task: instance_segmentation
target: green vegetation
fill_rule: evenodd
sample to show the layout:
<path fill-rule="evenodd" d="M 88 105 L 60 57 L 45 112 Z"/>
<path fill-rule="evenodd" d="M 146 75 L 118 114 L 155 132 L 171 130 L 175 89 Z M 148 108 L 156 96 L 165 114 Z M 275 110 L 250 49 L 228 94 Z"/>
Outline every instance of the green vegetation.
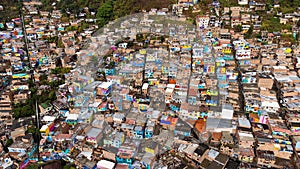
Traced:
<path fill-rule="evenodd" d="M 19 0 L 1 0 L 0 3 L 0 5 L 2 5 L 4 9 L 3 11 L 0 11 L 0 22 L 10 22 L 12 18 L 20 17 L 19 16 L 19 12 L 18 10 L 21 4 L 20 5 Z"/>
<path fill-rule="evenodd" d="M 72 31 L 76 31 L 80 28 L 77 26 L 68 26 L 66 29 L 67 32 Z"/>
<path fill-rule="evenodd" d="M 67 165 L 66 165 L 62 168 L 65 169 L 75 169 L 75 167 Z"/>
<path fill-rule="evenodd" d="M 280 24 L 280 20 L 279 18 L 273 17 L 274 18 L 264 19 L 264 22 L 263 20 L 262 25 L 261 30 L 267 30 L 269 32 L 278 32 L 282 30 L 285 30 L 292 31 L 292 25 L 288 23 L 286 24 Z"/>
<path fill-rule="evenodd" d="M 38 8 L 42 9 L 40 10 L 51 11 L 52 7 L 52 3 L 56 2 L 53 0 L 42 0 L 40 1 L 44 4 Z"/>
<path fill-rule="evenodd" d="M 296 40 L 293 36 L 292 34 L 281 34 L 281 40 L 283 41 L 295 43 L 296 41 Z"/>
<path fill-rule="evenodd" d="M 57 80 L 48 81 L 48 76 L 45 74 L 41 75 L 40 80 L 41 85 L 46 85 L 50 86 L 50 89 L 38 92 L 38 90 L 34 85 L 33 81 L 30 80 L 28 81 L 31 93 L 30 97 L 27 99 L 25 103 L 18 103 L 14 105 L 13 113 L 13 117 L 16 118 L 27 117 L 35 114 L 35 101 L 39 102 L 37 103 L 39 104 L 44 103 L 48 104 L 55 100 L 56 100 L 56 90 L 58 86 L 65 83 L 64 80 L 64 75 L 65 73 L 69 73 L 71 69 L 69 68 L 56 68 L 51 71 L 52 75 L 53 73 L 61 79 Z"/>
<path fill-rule="evenodd" d="M 253 25 L 251 24 L 249 29 L 248 30 L 244 35 L 244 38 L 249 39 L 253 37 Z"/>
<path fill-rule="evenodd" d="M 51 37 L 47 37 L 47 39 L 46 40 L 50 43 L 54 43 L 55 41 L 55 44 L 58 40 L 58 36 L 55 36 Z"/>
<path fill-rule="evenodd" d="M 31 163 L 28 167 L 25 168 L 27 169 L 39 169 L 39 165 L 35 163 Z"/>
<path fill-rule="evenodd" d="M 13 117 L 17 119 L 23 117 L 27 117 L 31 116 L 35 114 L 35 101 L 37 101 L 39 105 L 39 103 L 49 103 L 52 101 L 56 100 L 56 96 L 55 91 L 54 89 L 50 90 L 46 90 L 41 92 L 41 94 L 38 94 L 36 89 L 31 89 L 31 91 L 35 91 L 35 93 L 31 93 L 31 97 L 27 99 L 25 103 L 18 103 L 14 105 L 13 113 Z"/>
<path fill-rule="evenodd" d="M 50 81 L 48 81 L 48 79 L 47 75 L 43 74 L 42 76 L 41 74 L 40 80 L 40 84 L 43 85 L 47 85 L 51 87 L 53 89 L 55 89 L 59 87 L 59 85 L 61 85 L 65 83 L 63 75 L 61 75 L 60 74 L 59 79 L 54 80 Z"/>
<path fill-rule="evenodd" d="M 269 32 L 274 32 L 281 31 L 281 28 L 280 19 L 276 17 L 266 17 L 268 18 L 263 18 L 261 29 L 262 30 L 267 30 Z"/>
<path fill-rule="evenodd" d="M 62 10 L 63 16 L 62 20 L 68 21 L 68 16 L 67 18 L 68 12 L 76 15 L 83 11 L 86 6 L 91 11 L 97 12 L 96 19 L 97 17 L 99 26 L 103 26 L 109 21 L 126 15 L 135 13 L 139 12 L 143 10 L 149 10 L 152 8 L 168 8 L 172 4 L 178 2 L 175 0 L 150 0 L 152 1 L 144 0 L 88 0 L 62 0 L 58 2 L 55 0 L 41 0 L 43 4 L 40 8 L 41 10 L 45 10 L 49 11 L 53 9 L 52 3 L 56 2 L 56 8 Z M 91 14 L 87 14 L 87 18 L 92 18 Z"/>
<path fill-rule="evenodd" d="M 190 24 L 195 24 L 196 22 L 196 16 L 200 14 L 200 12 L 204 12 L 203 11 L 197 12 L 193 12 L 193 8 L 189 8 L 189 10 L 183 11 L 183 16 L 184 14 L 187 18 L 187 22 L 192 23 Z"/>
<path fill-rule="evenodd" d="M 64 45 L 61 38 L 59 39 L 58 39 L 57 43 L 57 47 L 60 48 L 64 48 Z"/>
<path fill-rule="evenodd" d="M 34 113 L 35 111 L 33 106 L 32 105 L 35 105 L 31 102 L 33 101 L 29 99 L 24 103 L 18 103 L 14 105 L 13 113 L 13 117 L 17 119 L 23 117 L 28 117 L 32 115 L 34 115 Z M 31 103 L 31 106 L 30 104 L 28 103 Z"/>
<path fill-rule="evenodd" d="M 285 29 L 289 31 L 292 31 L 292 25 L 287 23 L 288 24 L 282 24 L 281 27 L 283 29 Z"/>
<path fill-rule="evenodd" d="M 104 67 L 108 69 L 112 69 L 116 67 L 114 66 L 116 66 L 114 61 L 112 61 L 108 63 L 107 62 L 103 62 L 102 65 Z"/>
<path fill-rule="evenodd" d="M 280 11 L 283 13 L 291 13 L 295 11 L 297 7 L 300 7 L 300 1 L 298 0 L 280 0 Z"/>
<path fill-rule="evenodd" d="M 101 81 L 107 81 L 105 72 L 104 71 L 100 71 L 98 70 L 96 74 L 96 80 Z"/>
<path fill-rule="evenodd" d="M 223 7 L 227 7 L 238 6 L 238 1 L 236 0 L 219 0 L 221 6 Z"/>
<path fill-rule="evenodd" d="M 105 25 L 108 21 L 130 14 L 139 12 L 143 10 L 149 10 L 152 8 L 167 8 L 172 4 L 177 2 L 174 0 L 150 0 L 152 1 L 144 0 L 126 0 L 128 1 L 121 0 L 106 0 L 97 10 L 97 16 L 98 22 L 100 27 L 101 26 Z"/>
<path fill-rule="evenodd" d="M 51 72 L 53 74 L 55 74 L 58 75 L 56 74 L 63 75 L 67 73 L 70 73 L 71 68 L 54 68 L 56 69 L 52 69 Z"/>
<path fill-rule="evenodd" d="M 83 21 L 78 29 L 78 31 L 80 34 L 83 30 L 88 28 L 90 26 L 86 23 L 84 22 Z"/>
<path fill-rule="evenodd" d="M 39 129 L 35 128 L 37 127 L 32 126 L 30 127 L 28 127 L 27 132 L 33 134 L 35 134 L 40 133 Z"/>
<path fill-rule="evenodd" d="M 147 39 L 150 34 L 137 34 L 136 37 L 136 41 L 139 42 L 145 42 L 146 39 L 147 41 Z"/>
<path fill-rule="evenodd" d="M 29 133 L 31 133 L 34 139 L 34 142 L 38 143 L 36 142 L 38 142 L 41 135 L 40 134 L 40 129 L 39 129 L 34 126 L 30 126 L 30 128 L 29 126 L 26 132 Z"/>
<path fill-rule="evenodd" d="M 109 22 L 113 17 L 113 5 L 114 1 L 112 0 L 108 0 L 110 1 L 107 1 L 102 5 L 98 8 L 97 13 L 97 18 L 100 26 L 103 26 Z"/>
<path fill-rule="evenodd" d="M 162 42 L 166 41 L 165 40 L 165 37 L 164 36 L 160 36 L 161 43 Z"/>
<path fill-rule="evenodd" d="M 121 0 L 115 0 L 114 7 L 114 18 L 118 18 L 126 15 L 138 12 L 142 10 L 149 10 L 152 8 L 167 8 L 172 4 L 176 3 L 178 1 L 176 0 L 150 0 L 152 1 L 146 0 L 125 0 L 127 1 Z"/>
<path fill-rule="evenodd" d="M 68 22 L 69 20 L 69 18 L 67 16 L 63 16 L 61 19 L 62 22 Z"/>
<path fill-rule="evenodd" d="M 200 14 L 202 14 L 202 15 L 206 13 L 207 12 L 209 12 L 210 8 L 208 4 L 210 4 L 214 1 L 212 0 L 202 0 L 200 1 L 199 1 L 198 5 L 201 10 Z"/>
<path fill-rule="evenodd" d="M 274 0 L 267 0 L 265 1 L 266 5 L 266 9 L 267 11 L 271 9 L 272 7 L 273 9 L 273 4 Z"/>
<path fill-rule="evenodd" d="M 233 28 L 235 32 L 242 32 L 242 25 L 235 25 Z"/>
<path fill-rule="evenodd" d="M 13 144 L 13 139 L 11 138 L 7 140 L 5 146 L 8 147 Z"/>

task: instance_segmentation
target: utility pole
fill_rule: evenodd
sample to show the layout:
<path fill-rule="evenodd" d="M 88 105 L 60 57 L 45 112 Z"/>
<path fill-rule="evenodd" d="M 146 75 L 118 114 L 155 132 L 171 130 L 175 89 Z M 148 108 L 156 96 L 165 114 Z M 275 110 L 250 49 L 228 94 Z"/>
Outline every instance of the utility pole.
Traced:
<path fill-rule="evenodd" d="M 28 48 L 29 48 L 28 45 L 27 33 L 26 32 L 24 18 L 23 11 L 22 13 L 23 3 L 22 4 L 21 0 L 19 0 L 19 10 L 18 8 L 19 12 L 20 18 L 22 22 L 22 30 L 24 34 L 25 49 L 27 57 L 27 61 L 30 63 L 29 51 Z M 29 68 L 31 68 L 31 66 L 29 63 Z"/>
<path fill-rule="evenodd" d="M 37 130 L 40 130 L 40 119 L 38 107 L 37 100 L 35 100 L 36 114 L 36 126 Z M 40 134 L 41 133 L 37 132 L 37 152 L 38 162 L 40 159 L 40 155 L 39 151 L 40 141 L 41 137 L 40 139 Z"/>
<path fill-rule="evenodd" d="M 143 58 L 143 63 L 144 61 L 143 65 L 142 76 L 142 85 L 140 89 L 140 94 L 144 93 L 142 91 L 142 87 L 145 82 L 145 75 L 146 63 L 146 59 L 147 55 L 146 54 Z M 145 48 L 144 50 L 146 50 Z"/>

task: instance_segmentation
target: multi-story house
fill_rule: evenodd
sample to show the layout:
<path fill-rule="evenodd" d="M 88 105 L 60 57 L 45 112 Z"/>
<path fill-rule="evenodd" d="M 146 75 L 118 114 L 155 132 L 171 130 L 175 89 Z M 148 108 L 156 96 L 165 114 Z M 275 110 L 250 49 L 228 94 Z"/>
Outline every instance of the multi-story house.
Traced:
<path fill-rule="evenodd" d="M 12 116 L 12 92 L 8 90 L 4 91 L 3 91 L 2 95 L 0 97 L 0 110 L 1 120 L 3 120 L 10 119 Z"/>
<path fill-rule="evenodd" d="M 220 139 L 221 143 L 220 151 L 225 154 L 229 156 L 232 156 L 233 154 L 233 149 L 235 146 L 233 138 L 230 133 L 231 132 L 225 131 L 223 131 L 222 134 L 221 141 Z"/>
<path fill-rule="evenodd" d="M 196 24 L 198 28 L 200 28 L 204 29 L 208 27 L 209 25 L 210 17 L 208 16 L 197 16 L 196 20 Z"/>
<path fill-rule="evenodd" d="M 134 127 L 134 131 L 133 135 L 134 133 L 134 138 L 138 139 L 142 139 L 144 136 L 144 130 L 142 126 L 137 125 L 137 126 Z"/>
<path fill-rule="evenodd" d="M 103 130 L 99 128 L 97 128 L 91 127 L 86 133 L 86 141 L 90 143 L 97 144 L 99 144 L 101 139 L 102 139 L 103 135 Z"/>

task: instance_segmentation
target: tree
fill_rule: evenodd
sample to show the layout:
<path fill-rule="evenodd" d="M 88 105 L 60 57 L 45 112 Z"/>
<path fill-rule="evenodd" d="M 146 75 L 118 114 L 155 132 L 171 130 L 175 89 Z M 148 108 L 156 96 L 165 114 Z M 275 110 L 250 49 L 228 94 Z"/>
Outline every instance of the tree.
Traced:
<path fill-rule="evenodd" d="M 33 137 L 35 143 L 36 141 L 36 144 L 39 140 L 40 136 L 40 129 L 39 129 L 34 126 L 30 126 L 29 128 L 28 126 L 27 133 L 31 133 Z"/>
<path fill-rule="evenodd" d="M 116 62 L 112 61 L 108 64 L 108 68 L 112 68 L 111 69 L 115 67 L 115 63 Z"/>
<path fill-rule="evenodd" d="M 234 27 L 234 31 L 237 32 L 241 32 L 242 30 L 242 25 L 235 25 Z"/>
<path fill-rule="evenodd" d="M 262 23 L 261 30 L 267 30 L 269 32 L 276 32 L 281 31 L 281 28 L 280 19 L 276 17 L 267 17 L 263 19 Z"/>
<path fill-rule="evenodd" d="M 70 72 L 71 68 L 55 68 L 51 70 L 51 73 L 56 75 L 60 74 L 58 75 L 63 75 Z"/>
<path fill-rule="evenodd" d="M 107 22 L 108 24 L 108 21 L 112 19 L 113 13 L 113 1 L 111 0 L 106 1 L 103 5 L 102 5 L 98 8 L 97 13 L 97 17 L 100 22 L 99 24 L 102 26 L 106 24 Z"/>
<path fill-rule="evenodd" d="M 40 81 L 47 81 L 48 77 L 46 74 L 42 74 L 40 77 Z"/>
<path fill-rule="evenodd" d="M 89 25 L 85 22 L 81 22 L 81 24 L 78 30 L 78 32 L 81 32 L 89 27 Z"/>
<path fill-rule="evenodd" d="M 63 22 L 68 22 L 69 20 L 69 18 L 67 17 L 62 17 L 61 20 Z"/>
<path fill-rule="evenodd" d="M 66 29 L 67 32 L 72 31 L 77 31 L 78 30 L 78 26 L 68 26 Z"/>
<path fill-rule="evenodd" d="M 96 76 L 96 80 L 101 81 L 107 81 L 105 72 L 103 71 L 97 71 Z"/>
<path fill-rule="evenodd" d="M 143 34 L 137 34 L 136 37 L 136 41 L 139 42 L 144 42 L 145 40 Z"/>
<path fill-rule="evenodd" d="M 238 6 L 238 5 L 237 1 L 234 1 L 230 0 L 232 1 L 228 0 L 230 1 L 226 0 L 221 0 L 219 1 L 221 6 L 226 7 Z M 206 0 L 206 3 L 204 5 L 208 6 L 206 5 L 212 2 L 210 1 L 208 1 Z"/>
<path fill-rule="evenodd" d="M 54 101 L 55 99 L 56 101 L 57 96 L 56 98 L 56 94 L 55 91 L 50 91 L 48 96 L 48 100 Z"/>
<path fill-rule="evenodd" d="M 33 87 L 32 86 L 29 90 L 31 91 L 31 94 L 35 94 L 37 92 L 37 88 Z"/>
<path fill-rule="evenodd" d="M 13 139 L 11 138 L 7 140 L 5 146 L 8 147 L 13 144 Z"/>
<path fill-rule="evenodd" d="M 22 108 L 23 117 L 24 115 L 25 117 L 33 115 L 34 113 L 31 105 L 27 104 Z"/>
<path fill-rule="evenodd" d="M 250 39 L 252 37 L 253 31 L 253 25 L 251 24 L 249 29 L 248 30 L 245 34 L 244 36 L 246 39 Z"/>
<path fill-rule="evenodd" d="M 64 48 L 64 45 L 61 38 L 57 41 L 57 47 L 60 48 Z"/>
<path fill-rule="evenodd" d="M 292 25 L 287 23 L 288 24 L 283 24 L 281 25 L 282 29 L 287 29 L 288 31 L 292 31 Z"/>
<path fill-rule="evenodd" d="M 49 43 L 53 43 L 58 41 L 58 37 L 56 36 L 52 36 L 54 37 L 48 37 L 47 40 Z"/>
<path fill-rule="evenodd" d="M 60 85 L 60 81 L 54 80 L 55 81 L 51 81 L 49 84 L 52 88 L 56 88 Z"/>
<path fill-rule="evenodd" d="M 76 169 L 72 166 L 66 165 L 62 168 L 65 169 Z"/>
<path fill-rule="evenodd" d="M 27 168 L 26 166 L 26 169 L 39 169 L 38 165 L 34 163 L 30 164 Z"/>
<path fill-rule="evenodd" d="M 42 10 L 50 11 L 52 8 L 52 4 L 51 0 L 42 0 L 40 1 L 44 4 L 41 6 Z"/>
<path fill-rule="evenodd" d="M 165 37 L 164 36 L 160 36 L 161 43 L 162 42 L 166 41 L 165 40 Z"/>
<path fill-rule="evenodd" d="M 293 43 L 295 42 L 295 40 L 292 34 L 281 34 L 281 39 L 279 40 Z"/>
<path fill-rule="evenodd" d="M 13 106 L 13 117 L 17 119 L 23 117 L 28 117 L 34 114 L 34 110 L 33 108 L 34 102 L 33 98 L 28 98 L 30 99 L 27 99 L 25 103 L 18 103 L 14 105 Z"/>
<path fill-rule="evenodd" d="M 32 126 L 30 127 L 28 127 L 27 132 L 32 134 L 39 133 L 39 129 L 35 128 L 37 127 Z"/>
<path fill-rule="evenodd" d="M 59 68 L 55 68 L 51 70 L 51 73 L 54 74 L 59 74 Z"/>

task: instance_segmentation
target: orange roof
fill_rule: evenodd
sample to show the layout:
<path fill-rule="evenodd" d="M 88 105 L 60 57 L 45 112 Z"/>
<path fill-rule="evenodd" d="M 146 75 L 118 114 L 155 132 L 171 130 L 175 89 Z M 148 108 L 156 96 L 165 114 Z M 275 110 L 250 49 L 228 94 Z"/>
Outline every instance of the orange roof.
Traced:
<path fill-rule="evenodd" d="M 195 125 L 195 129 L 199 132 L 201 133 L 205 131 L 206 129 L 206 121 L 205 123 L 204 119 L 200 119 L 196 121 Z"/>
<path fill-rule="evenodd" d="M 170 79 L 169 82 L 169 84 L 176 84 L 176 80 L 174 79 Z"/>
<path fill-rule="evenodd" d="M 254 122 L 259 121 L 259 119 L 258 114 L 250 113 L 249 116 L 249 118 L 253 118 L 253 121 L 256 121 Z"/>
<path fill-rule="evenodd" d="M 222 133 L 220 132 L 213 132 L 212 134 L 212 138 L 216 141 L 220 141 L 222 137 Z"/>

